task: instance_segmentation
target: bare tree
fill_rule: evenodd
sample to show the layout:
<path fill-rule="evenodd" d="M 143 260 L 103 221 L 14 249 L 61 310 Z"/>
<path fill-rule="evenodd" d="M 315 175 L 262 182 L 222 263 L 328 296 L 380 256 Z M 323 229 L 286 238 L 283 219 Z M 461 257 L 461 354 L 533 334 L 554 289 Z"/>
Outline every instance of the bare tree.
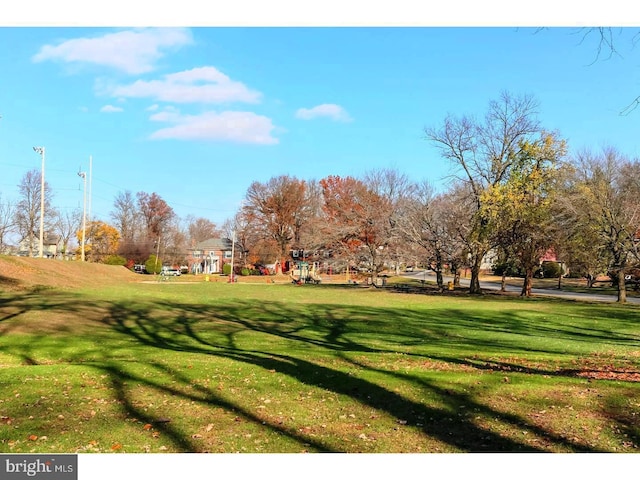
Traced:
<path fill-rule="evenodd" d="M 325 249 L 325 239 L 322 233 L 322 228 L 326 221 L 323 209 L 323 202 L 322 189 L 318 181 L 314 180 L 310 180 L 306 182 L 304 207 L 297 220 L 296 224 L 298 243 L 297 248 L 312 252 L 319 252 Z"/>
<path fill-rule="evenodd" d="M 196 218 L 189 216 L 186 221 L 187 222 L 188 238 L 192 245 L 221 235 L 221 233 L 214 223 L 207 219 L 202 217 Z"/>
<path fill-rule="evenodd" d="M 506 180 L 522 141 L 541 129 L 535 117 L 537 104 L 533 97 L 527 95 L 516 97 L 504 92 L 499 100 L 490 102 L 488 111 L 482 121 L 467 117 L 447 117 L 440 128 L 427 128 L 425 132 L 427 137 L 440 151 L 443 158 L 452 163 L 456 170 L 453 177 L 466 185 L 471 195 L 473 221 L 466 240 L 471 267 L 470 293 L 481 293 L 479 278 L 483 258 L 491 248 L 491 241 L 489 219 L 483 212 L 484 196 L 486 191 Z"/>
<path fill-rule="evenodd" d="M 436 195 L 433 188 L 429 182 L 425 181 L 418 185 L 399 224 L 401 232 L 409 242 L 419 246 L 422 250 L 424 262 L 436 273 L 436 281 L 440 290 L 444 289 L 443 269 L 448 263 L 459 285 L 459 268 L 461 264 L 462 248 L 458 230 L 460 219 L 455 209 L 456 196 L 454 190 Z"/>
<path fill-rule="evenodd" d="M 164 264 L 180 266 L 187 263 L 187 252 L 189 245 L 187 228 L 183 228 L 177 217 L 173 217 L 165 226 L 163 231 L 162 260 Z"/>
<path fill-rule="evenodd" d="M 139 214 L 135 199 L 131 191 L 119 192 L 114 201 L 114 210 L 109 214 L 115 226 L 119 231 L 123 242 L 133 242 L 137 235 L 137 231 L 139 224 L 138 218 Z"/>
<path fill-rule="evenodd" d="M 635 48 L 639 38 L 639 32 L 635 29 L 631 29 L 608 27 L 590 27 L 581 29 L 583 43 L 588 38 L 595 36 L 597 41 L 595 49 L 595 54 L 594 63 L 601 58 L 608 60 L 614 57 L 623 57 L 618 46 L 620 40 L 626 35 L 631 35 L 630 44 L 631 48 Z M 628 115 L 640 105 L 640 95 L 637 95 L 633 100 L 620 111 L 620 115 Z"/>
<path fill-rule="evenodd" d="M 385 219 L 386 227 L 387 245 L 383 251 L 386 260 L 393 264 L 398 274 L 400 265 L 405 262 L 407 246 L 405 242 L 406 238 L 400 233 L 399 224 L 401 220 L 407 213 L 408 202 L 416 188 L 414 184 L 408 176 L 393 168 L 385 168 L 366 172 L 362 181 L 376 194 L 387 199 L 391 205 L 388 218 Z"/>
<path fill-rule="evenodd" d="M 61 253 L 64 255 L 69 253 L 69 244 L 71 239 L 75 237 L 77 232 L 82 226 L 82 211 L 78 209 L 66 210 L 63 212 L 58 212 L 55 219 L 54 227 L 57 233 L 60 237 Z"/>
<path fill-rule="evenodd" d="M 0 197 L 0 252 L 4 251 L 6 244 L 6 239 L 8 235 L 14 231 L 15 225 L 15 206 L 8 200 L 3 202 Z"/>
<path fill-rule="evenodd" d="M 35 169 L 26 173 L 23 177 L 19 186 L 20 199 L 15 210 L 15 224 L 22 242 L 26 239 L 29 256 L 33 256 L 35 240 L 39 235 L 39 230 L 41 195 L 41 172 Z M 53 216 L 54 212 L 51 206 L 52 193 L 47 182 L 45 182 L 45 192 L 44 205 L 45 209 L 44 222 L 44 232 L 50 229 L 50 220 Z"/>
<path fill-rule="evenodd" d="M 153 247 L 153 241 L 158 239 L 149 239 L 147 236 L 146 227 L 137 203 L 136 198 L 131 191 L 127 191 L 119 192 L 115 198 L 113 206 L 114 208 L 110 213 L 113 224 L 118 230 L 120 234 L 120 238 L 118 254 L 135 263 L 144 263 L 148 258 L 151 253 L 156 251 Z"/>

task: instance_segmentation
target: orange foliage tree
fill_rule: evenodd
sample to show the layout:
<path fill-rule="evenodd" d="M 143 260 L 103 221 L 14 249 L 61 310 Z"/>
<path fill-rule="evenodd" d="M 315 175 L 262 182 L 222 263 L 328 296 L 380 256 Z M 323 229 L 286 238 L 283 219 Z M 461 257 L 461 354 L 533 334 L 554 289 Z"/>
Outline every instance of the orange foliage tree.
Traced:
<path fill-rule="evenodd" d="M 364 260 L 372 272 L 374 279 L 383 266 L 385 251 L 390 239 L 389 230 L 389 219 L 392 215 L 393 206 L 389 198 L 377 193 L 360 180 L 351 177 L 329 176 L 320 181 L 324 200 L 323 207 L 326 215 L 325 234 L 332 247 L 342 254 L 349 260 Z"/>

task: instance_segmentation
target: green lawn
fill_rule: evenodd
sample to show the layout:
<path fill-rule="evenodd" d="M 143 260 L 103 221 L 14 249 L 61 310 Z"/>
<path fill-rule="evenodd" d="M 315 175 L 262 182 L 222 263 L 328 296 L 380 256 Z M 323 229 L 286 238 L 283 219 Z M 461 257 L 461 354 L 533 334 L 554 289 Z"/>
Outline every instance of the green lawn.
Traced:
<path fill-rule="evenodd" d="M 72 291 L 50 289 L 0 295 L 0 452 L 469 452 L 637 452 L 640 444 L 640 311 L 638 307 L 494 296 L 479 297 L 411 294 L 336 285 L 245 284 L 164 282 Z"/>

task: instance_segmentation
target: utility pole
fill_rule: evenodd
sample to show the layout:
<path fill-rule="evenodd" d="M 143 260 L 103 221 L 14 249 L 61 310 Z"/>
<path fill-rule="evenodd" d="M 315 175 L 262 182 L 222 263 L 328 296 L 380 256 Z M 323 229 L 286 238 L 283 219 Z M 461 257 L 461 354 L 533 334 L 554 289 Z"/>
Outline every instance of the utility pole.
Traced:
<path fill-rule="evenodd" d="M 91 221 L 92 203 L 92 157 L 90 154 L 89 163 L 89 191 L 88 198 L 89 196 L 87 218 L 88 216 L 89 221 Z"/>
<path fill-rule="evenodd" d="M 83 211 L 82 230 L 81 253 L 81 261 L 84 262 L 85 260 L 86 222 L 86 172 L 78 172 L 78 176 L 82 177 L 84 182 L 83 197 Z"/>

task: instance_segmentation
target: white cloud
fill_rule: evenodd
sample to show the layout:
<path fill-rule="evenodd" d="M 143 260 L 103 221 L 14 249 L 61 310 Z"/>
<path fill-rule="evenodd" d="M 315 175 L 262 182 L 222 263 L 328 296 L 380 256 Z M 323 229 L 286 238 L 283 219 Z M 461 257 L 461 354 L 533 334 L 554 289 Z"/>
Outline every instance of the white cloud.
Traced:
<path fill-rule="evenodd" d="M 54 60 L 70 63 L 83 63 L 100 65 L 110 67 L 131 74 L 140 74 L 154 70 L 155 64 L 164 54 L 166 50 L 176 49 L 192 43 L 193 39 L 189 30 L 184 28 L 160 28 L 156 29 L 139 29 L 123 31 L 92 38 L 80 38 L 64 41 L 56 45 L 46 45 L 31 59 L 35 62 Z"/>
<path fill-rule="evenodd" d="M 240 82 L 234 81 L 214 67 L 208 66 L 165 75 L 161 80 L 146 81 L 140 80 L 128 85 L 114 86 L 109 87 L 103 84 L 97 84 L 97 90 L 117 97 L 151 98 L 158 101 L 181 103 L 223 103 L 232 102 L 259 103 L 262 93 L 250 89 Z"/>
<path fill-rule="evenodd" d="M 151 116 L 151 120 L 173 123 L 175 125 L 155 131 L 149 138 L 159 139 L 204 140 L 269 145 L 278 143 L 278 139 L 272 136 L 272 132 L 275 128 L 270 118 L 250 112 L 234 111 L 227 111 L 219 113 L 211 111 L 196 115 L 182 115 L 174 110 L 170 110 L 157 113 Z"/>
<path fill-rule="evenodd" d="M 181 116 L 179 110 L 172 106 L 168 106 L 163 110 L 153 114 L 148 118 L 152 121 L 161 122 L 179 122 L 185 116 Z"/>
<path fill-rule="evenodd" d="M 309 120 L 321 117 L 326 117 L 335 121 L 346 122 L 352 121 L 352 119 L 342 106 L 335 104 L 321 104 L 309 109 L 305 108 L 300 108 L 296 113 L 296 117 L 302 119 Z"/>
<path fill-rule="evenodd" d="M 123 108 L 114 106 L 112 105 L 105 105 L 99 110 L 102 112 L 109 113 L 113 113 L 120 112 L 124 111 Z"/>

